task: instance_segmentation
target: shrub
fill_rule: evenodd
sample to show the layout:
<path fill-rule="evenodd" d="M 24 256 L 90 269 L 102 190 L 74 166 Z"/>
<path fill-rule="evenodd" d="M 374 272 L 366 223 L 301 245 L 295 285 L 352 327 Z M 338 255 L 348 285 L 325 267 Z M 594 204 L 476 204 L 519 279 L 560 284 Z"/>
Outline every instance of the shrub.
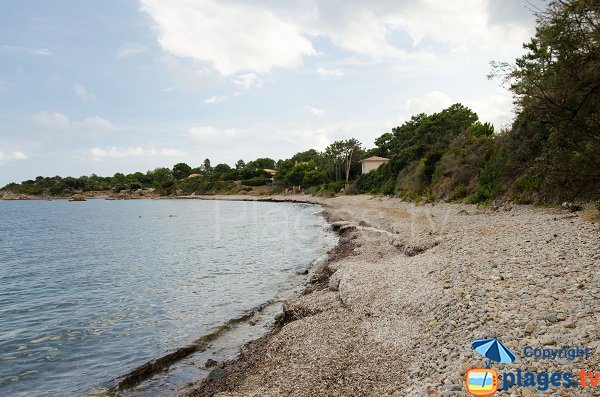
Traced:
<path fill-rule="evenodd" d="M 243 180 L 242 179 L 241 184 L 245 186 L 263 186 L 268 184 L 272 182 L 271 179 L 267 178 L 251 178 L 253 179 L 249 179 Z"/>

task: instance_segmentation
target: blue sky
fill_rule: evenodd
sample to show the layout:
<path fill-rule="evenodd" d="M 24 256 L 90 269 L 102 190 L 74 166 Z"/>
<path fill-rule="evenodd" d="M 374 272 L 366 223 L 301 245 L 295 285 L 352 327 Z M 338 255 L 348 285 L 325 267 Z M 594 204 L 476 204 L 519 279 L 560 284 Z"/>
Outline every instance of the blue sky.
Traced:
<path fill-rule="evenodd" d="M 197 167 L 207 156 L 214 164 L 267 156 L 281 159 L 312 147 L 321 149 L 335 140 L 356 137 L 368 148 L 375 138 L 419 112 L 435 112 L 459 101 L 499 127 L 508 124 L 513 116 L 511 95 L 496 82 L 486 80 L 490 60 L 512 60 L 523 52 L 521 45 L 534 33 L 534 18 L 529 10 L 541 2 L 477 0 L 380 0 L 367 2 L 347 0 L 247 1 L 236 0 L 42 1 L 0 2 L 0 185 L 39 176 L 101 174 L 146 170 L 183 161 Z"/>

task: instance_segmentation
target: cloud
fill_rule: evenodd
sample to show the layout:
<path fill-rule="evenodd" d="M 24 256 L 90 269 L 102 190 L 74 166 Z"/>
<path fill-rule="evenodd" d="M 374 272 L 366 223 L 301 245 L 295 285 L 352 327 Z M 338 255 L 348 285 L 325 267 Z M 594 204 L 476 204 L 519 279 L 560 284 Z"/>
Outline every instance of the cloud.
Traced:
<path fill-rule="evenodd" d="M 210 126 L 199 126 L 197 127 L 193 127 L 189 129 L 188 134 L 193 140 L 198 141 L 204 141 L 219 137 L 222 138 L 235 136 L 240 132 L 236 129 L 232 128 L 222 129 L 218 129 L 214 127 Z"/>
<path fill-rule="evenodd" d="M 316 69 L 316 73 L 322 77 L 340 77 L 344 76 L 344 72 L 341 70 L 337 68 L 333 69 L 329 69 L 321 67 L 320 67 Z"/>
<path fill-rule="evenodd" d="M 28 158 L 26 154 L 23 152 L 18 150 L 5 153 L 4 152 L 0 150 L 0 165 L 5 163 L 9 161 L 20 160 L 24 160 Z"/>
<path fill-rule="evenodd" d="M 471 109 L 478 114 L 479 118 L 482 122 L 490 122 L 498 129 L 510 123 L 514 116 L 514 110 L 513 99 L 510 93 L 504 90 L 499 90 L 488 97 L 483 99 L 471 100 L 467 99 L 463 100 L 457 100 L 445 93 L 438 91 L 434 91 L 426 94 L 419 98 L 413 98 L 407 101 L 407 111 L 412 116 L 421 113 L 429 114 L 438 112 L 446 108 L 455 103 L 460 102 Z"/>
<path fill-rule="evenodd" d="M 452 99 L 448 94 L 438 91 L 434 91 L 424 95 L 424 97 L 408 99 L 406 108 L 411 116 L 421 113 L 425 113 L 429 114 L 441 111 L 453 104 Z"/>
<path fill-rule="evenodd" d="M 258 73 L 265 73 L 276 67 L 297 67 L 305 55 L 314 55 L 316 52 L 311 43 L 303 34 L 296 25 L 266 9 L 245 4 L 231 4 L 221 3 L 211 0 L 183 0 L 166 2 L 161 0 L 140 0 L 140 8 L 151 16 L 156 26 L 160 46 L 168 53 L 209 63 L 222 75 L 229 76 L 242 72 L 251 71 Z"/>
<path fill-rule="evenodd" d="M 214 95 L 210 97 L 205 99 L 204 102 L 209 104 L 213 104 L 220 103 L 226 100 L 228 98 L 225 96 L 218 96 Z"/>
<path fill-rule="evenodd" d="M 515 115 L 514 112 L 514 105 L 512 95 L 506 91 L 502 90 L 495 93 L 489 97 L 482 100 L 473 100 L 465 101 L 465 105 L 473 109 L 478 115 L 482 122 L 490 122 L 498 129 L 505 127 L 511 123 Z"/>
<path fill-rule="evenodd" d="M 89 102 L 98 100 L 97 99 L 97 97 L 83 86 L 83 85 L 79 83 L 75 83 L 74 87 L 75 89 L 76 96 L 84 102 Z"/>
<path fill-rule="evenodd" d="M 498 15 L 498 7 L 493 0 L 450 0 L 443 2 L 432 0 L 375 0 L 367 2 L 355 0 L 304 0 L 300 2 L 277 2 L 270 0 L 258 0 L 251 2 L 239 0 L 218 1 L 212 0 L 140 0 L 140 9 L 151 16 L 160 46 L 169 55 L 183 59 L 193 60 L 202 67 L 208 67 L 245 88 L 260 87 L 262 81 L 258 78 L 278 67 L 300 67 L 304 57 L 320 55 L 338 55 L 343 51 L 343 56 L 354 60 L 357 68 L 387 62 L 396 67 L 421 71 L 425 65 L 440 71 L 448 71 L 474 59 L 512 58 L 521 55 L 523 42 L 528 40 L 533 31 L 533 17 L 525 9 L 525 0 L 508 0 L 502 3 L 502 15 Z M 342 77 L 344 70 L 321 67 L 315 70 L 321 77 Z M 317 51 L 314 46 L 326 43 Z M 536 3 L 542 0 L 528 0 Z"/>
<path fill-rule="evenodd" d="M 258 88 L 262 88 L 263 82 L 256 73 L 246 73 L 238 75 L 230 80 L 235 84 L 241 86 L 246 89 L 248 89 L 254 86 Z"/>
<path fill-rule="evenodd" d="M 32 123 L 34 128 L 42 132 L 47 133 L 78 134 L 106 133 L 115 130 L 115 126 L 108 120 L 96 115 L 79 121 L 73 121 L 63 114 L 58 112 L 51 112 L 41 111 L 32 118 Z"/>
<path fill-rule="evenodd" d="M 139 147 L 123 148 L 114 147 L 106 148 L 93 147 L 90 151 L 90 153 L 94 161 L 100 161 L 106 158 L 119 159 L 123 158 L 148 157 L 180 157 L 186 155 L 183 151 L 176 149 L 162 148 L 158 149 L 150 148 L 144 148 L 137 146 Z"/>
<path fill-rule="evenodd" d="M 231 150 L 234 146 L 239 154 L 245 151 L 250 156 L 256 156 L 265 155 L 274 157 L 284 148 L 285 152 L 294 150 L 299 151 L 309 148 L 324 149 L 329 143 L 328 128 L 309 126 L 301 126 L 293 124 L 276 127 L 269 125 L 259 125 L 243 128 L 218 128 L 211 126 L 199 126 L 188 129 L 188 134 L 192 141 L 202 144 L 202 150 L 210 153 L 219 152 L 231 157 Z"/>
<path fill-rule="evenodd" d="M 318 117 L 323 115 L 325 112 L 324 110 L 313 107 L 309 105 L 305 105 L 303 109 Z"/>
<path fill-rule="evenodd" d="M 0 48 L 12 51 L 22 52 L 32 54 L 32 55 L 49 56 L 53 55 L 53 54 L 49 49 L 45 48 L 33 48 L 20 46 L 8 45 L 1 45 Z"/>
<path fill-rule="evenodd" d="M 149 47 L 136 43 L 126 43 L 119 48 L 117 52 L 117 58 L 124 58 L 147 52 Z"/>

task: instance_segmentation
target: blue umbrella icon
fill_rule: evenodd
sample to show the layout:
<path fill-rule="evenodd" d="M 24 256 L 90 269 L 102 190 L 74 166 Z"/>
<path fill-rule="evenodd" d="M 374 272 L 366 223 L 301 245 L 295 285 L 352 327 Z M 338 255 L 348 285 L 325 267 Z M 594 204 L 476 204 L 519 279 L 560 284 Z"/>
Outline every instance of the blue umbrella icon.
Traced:
<path fill-rule="evenodd" d="M 472 341 L 472 348 L 478 353 L 492 361 L 509 364 L 516 360 L 516 355 L 496 338 L 490 339 L 479 339 Z M 482 386 L 486 385 L 487 371 L 482 382 Z M 489 360 L 486 367 L 490 369 L 490 364 Z"/>
<path fill-rule="evenodd" d="M 516 355 L 496 338 L 490 339 L 479 339 L 472 341 L 472 348 L 478 353 L 492 361 L 509 364 L 516 360 Z"/>

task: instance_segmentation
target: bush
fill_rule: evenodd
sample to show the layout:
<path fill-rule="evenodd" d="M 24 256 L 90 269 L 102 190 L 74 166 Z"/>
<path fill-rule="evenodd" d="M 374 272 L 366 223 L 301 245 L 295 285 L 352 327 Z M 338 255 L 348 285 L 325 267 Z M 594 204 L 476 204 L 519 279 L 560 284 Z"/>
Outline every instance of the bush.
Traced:
<path fill-rule="evenodd" d="M 241 184 L 245 186 L 263 186 L 268 184 L 272 182 L 272 180 L 268 178 L 252 178 L 250 179 L 243 180 L 242 179 Z"/>

